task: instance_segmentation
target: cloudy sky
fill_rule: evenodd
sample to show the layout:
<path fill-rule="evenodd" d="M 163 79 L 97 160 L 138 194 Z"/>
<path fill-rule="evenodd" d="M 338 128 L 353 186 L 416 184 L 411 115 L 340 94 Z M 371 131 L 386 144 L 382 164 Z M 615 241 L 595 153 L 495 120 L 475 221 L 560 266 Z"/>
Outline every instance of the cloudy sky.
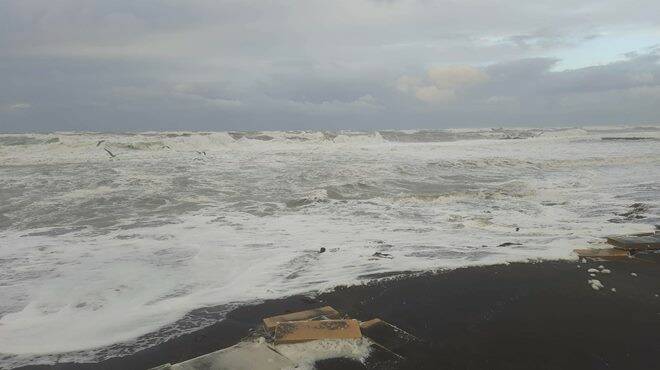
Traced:
<path fill-rule="evenodd" d="M 236 130 L 422 128 L 520 126 L 559 126 L 660 123 L 660 0 L 542 0 L 530 1 L 508 0 L 260 0 L 0 0 L 0 131 Z"/>

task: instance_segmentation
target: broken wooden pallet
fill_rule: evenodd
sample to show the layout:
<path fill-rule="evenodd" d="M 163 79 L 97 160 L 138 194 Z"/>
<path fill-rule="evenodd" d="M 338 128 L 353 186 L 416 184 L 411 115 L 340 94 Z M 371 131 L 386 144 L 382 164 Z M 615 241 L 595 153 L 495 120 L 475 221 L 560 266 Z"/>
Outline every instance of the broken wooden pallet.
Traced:
<path fill-rule="evenodd" d="M 274 340 L 276 344 L 298 343 L 315 340 L 332 339 L 358 339 L 362 337 L 358 321 L 353 319 L 346 320 L 330 320 L 308 321 L 298 321 L 280 322 L 275 326 Z"/>
<path fill-rule="evenodd" d="M 325 318 L 330 319 L 337 319 L 341 315 L 335 309 L 329 306 L 326 306 L 315 309 L 307 310 L 269 317 L 262 320 L 267 330 L 271 331 L 276 327 L 278 323 L 284 322 L 312 320 Z"/>

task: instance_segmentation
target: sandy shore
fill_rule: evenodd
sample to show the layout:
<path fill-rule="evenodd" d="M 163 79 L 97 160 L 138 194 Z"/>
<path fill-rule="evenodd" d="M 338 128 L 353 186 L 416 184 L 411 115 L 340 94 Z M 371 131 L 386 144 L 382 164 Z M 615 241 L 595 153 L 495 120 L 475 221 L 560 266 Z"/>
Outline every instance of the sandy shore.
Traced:
<path fill-rule="evenodd" d="M 312 299 L 298 296 L 242 307 L 229 313 L 226 319 L 209 327 L 125 357 L 112 359 L 96 364 L 60 364 L 52 367 L 40 366 L 26 368 L 85 369 L 143 369 L 169 362 L 175 363 L 232 345 L 250 334 L 263 317 L 295 310 L 330 305 L 352 317 L 363 320 L 379 317 L 419 337 L 421 342 L 409 345 L 398 352 L 407 359 L 387 366 L 393 369 L 649 369 L 660 367 L 660 263 L 660 254 L 646 255 L 642 261 L 592 262 L 557 262 L 525 263 L 461 269 L 439 273 L 404 277 L 366 285 L 340 288 Z M 317 369 L 380 369 L 386 366 L 375 356 L 363 364 L 340 359 L 317 362 Z M 608 274 L 597 273 L 595 279 L 586 270 L 600 265 L 612 271 Z M 588 278 L 601 280 L 605 288 L 595 291 L 587 282 Z"/>

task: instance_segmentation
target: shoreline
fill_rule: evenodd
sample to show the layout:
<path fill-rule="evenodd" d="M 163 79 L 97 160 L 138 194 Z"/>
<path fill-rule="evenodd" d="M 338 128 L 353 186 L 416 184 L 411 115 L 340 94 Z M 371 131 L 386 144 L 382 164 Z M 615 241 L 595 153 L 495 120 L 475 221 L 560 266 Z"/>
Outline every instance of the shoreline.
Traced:
<path fill-rule="evenodd" d="M 236 344 L 259 326 L 263 317 L 326 305 L 332 306 L 342 313 L 362 321 L 379 317 L 420 338 L 421 342 L 403 349 L 402 355 L 407 359 L 387 368 L 398 369 L 428 369 L 441 368 L 464 369 L 604 369 L 609 368 L 646 369 L 654 367 L 657 361 L 655 354 L 660 348 L 660 274 L 660 253 L 650 253 L 637 260 L 607 261 L 547 261 L 461 268 L 442 272 L 407 275 L 350 287 L 340 287 L 312 298 L 305 296 L 293 296 L 240 307 L 229 312 L 223 320 L 204 328 L 124 357 L 112 358 L 99 363 L 69 363 L 25 366 L 17 369 L 145 369 L 167 363 L 176 363 Z M 371 357 L 363 364 L 341 359 L 319 361 L 317 369 L 382 369 Z M 586 270 L 604 265 L 612 273 L 591 277 Z M 588 279 L 599 279 L 604 285 L 603 289 L 593 290 Z"/>

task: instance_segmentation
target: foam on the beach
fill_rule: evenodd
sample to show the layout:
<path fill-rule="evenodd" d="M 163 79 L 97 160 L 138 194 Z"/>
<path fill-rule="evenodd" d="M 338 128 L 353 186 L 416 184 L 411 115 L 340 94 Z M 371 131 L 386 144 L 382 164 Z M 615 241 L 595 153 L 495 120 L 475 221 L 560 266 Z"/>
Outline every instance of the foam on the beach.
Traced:
<path fill-rule="evenodd" d="M 604 286 L 599 280 L 595 279 L 590 279 L 592 280 L 588 280 L 588 284 L 590 285 L 592 289 L 597 290 L 604 288 Z"/>
<path fill-rule="evenodd" d="M 371 341 L 365 337 L 360 339 L 344 340 L 318 340 L 309 342 L 294 344 L 284 344 L 275 346 L 276 350 L 296 364 L 296 369 L 305 370 L 313 370 L 315 362 L 326 359 L 341 357 L 363 362 L 367 359 L 371 349 Z"/>

